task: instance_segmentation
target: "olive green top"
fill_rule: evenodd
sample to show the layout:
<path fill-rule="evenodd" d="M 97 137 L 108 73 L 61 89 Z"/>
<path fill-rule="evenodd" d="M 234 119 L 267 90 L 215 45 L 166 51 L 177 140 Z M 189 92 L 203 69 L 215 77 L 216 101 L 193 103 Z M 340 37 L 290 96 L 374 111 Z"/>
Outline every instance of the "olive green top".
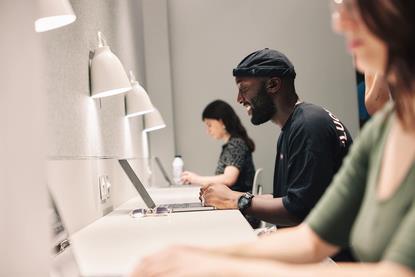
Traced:
<path fill-rule="evenodd" d="M 415 271 L 415 160 L 404 179 L 392 196 L 384 200 L 378 200 L 376 191 L 384 148 L 395 115 L 392 105 L 388 105 L 385 109 L 372 119 L 365 127 L 346 158 L 343 165 L 325 194 L 305 221 L 323 240 L 338 246 L 351 246 L 357 259 L 364 262 L 392 261 L 408 267 Z"/>

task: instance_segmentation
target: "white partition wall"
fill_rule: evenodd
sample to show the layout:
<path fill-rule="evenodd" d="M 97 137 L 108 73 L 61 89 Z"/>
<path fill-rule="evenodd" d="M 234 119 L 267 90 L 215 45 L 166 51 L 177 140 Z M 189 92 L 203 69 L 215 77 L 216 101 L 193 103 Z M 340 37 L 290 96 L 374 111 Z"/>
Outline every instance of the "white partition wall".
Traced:
<path fill-rule="evenodd" d="M 0 97 L 0 253 L 0 276 L 24 277 L 28 276 L 41 277 L 48 276 L 49 250 L 49 237 L 50 231 L 48 223 L 46 182 L 45 149 L 46 144 L 45 125 L 46 96 L 43 84 L 44 66 L 39 35 L 34 32 L 33 18 L 35 17 L 36 5 L 35 1 L 11 0 L 1 0 L 0 5 L 0 34 L 1 38 L 0 49 L 0 82 L 1 86 Z"/>

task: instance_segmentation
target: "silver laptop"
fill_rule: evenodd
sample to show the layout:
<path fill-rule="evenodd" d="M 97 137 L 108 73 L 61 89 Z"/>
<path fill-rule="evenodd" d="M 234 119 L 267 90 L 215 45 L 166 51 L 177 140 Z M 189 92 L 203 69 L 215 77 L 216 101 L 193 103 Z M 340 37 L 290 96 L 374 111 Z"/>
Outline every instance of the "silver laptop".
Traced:
<path fill-rule="evenodd" d="M 148 208 L 162 207 L 166 207 L 172 209 L 172 212 L 183 212 L 196 211 L 213 210 L 214 207 L 203 206 L 201 202 L 187 203 L 164 204 L 160 205 L 156 205 L 147 191 L 145 187 L 140 180 L 131 167 L 128 161 L 124 159 L 118 161 L 119 162 L 124 171 L 137 190 L 140 195 Z"/>

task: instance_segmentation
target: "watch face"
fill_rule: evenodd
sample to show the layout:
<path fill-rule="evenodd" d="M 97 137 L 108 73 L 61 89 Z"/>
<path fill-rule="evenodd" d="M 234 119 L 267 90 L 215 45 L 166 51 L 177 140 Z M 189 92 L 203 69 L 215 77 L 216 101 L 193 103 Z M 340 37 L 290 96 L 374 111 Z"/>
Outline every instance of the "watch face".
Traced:
<path fill-rule="evenodd" d="M 243 196 L 239 199 L 238 204 L 238 208 L 242 210 L 243 209 L 248 205 L 249 201 L 245 196 Z"/>

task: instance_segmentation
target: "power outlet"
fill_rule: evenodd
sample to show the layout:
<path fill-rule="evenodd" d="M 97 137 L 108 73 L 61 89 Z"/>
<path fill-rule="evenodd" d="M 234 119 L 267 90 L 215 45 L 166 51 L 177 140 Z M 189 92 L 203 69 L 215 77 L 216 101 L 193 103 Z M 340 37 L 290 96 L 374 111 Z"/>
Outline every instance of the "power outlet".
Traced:
<path fill-rule="evenodd" d="M 109 177 L 106 175 L 101 175 L 103 176 L 99 176 L 99 184 L 100 198 L 102 202 L 104 202 L 110 198 L 111 184 L 109 181 Z"/>

